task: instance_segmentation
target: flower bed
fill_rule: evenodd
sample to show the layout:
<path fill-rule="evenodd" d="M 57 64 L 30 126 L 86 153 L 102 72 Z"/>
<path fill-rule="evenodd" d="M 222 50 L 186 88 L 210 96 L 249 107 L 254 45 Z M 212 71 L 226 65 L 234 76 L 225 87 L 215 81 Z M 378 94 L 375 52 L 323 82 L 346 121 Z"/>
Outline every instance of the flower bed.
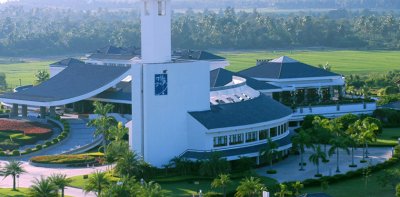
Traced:
<path fill-rule="evenodd" d="M 82 165 L 91 164 L 97 164 L 102 162 L 103 160 L 104 154 L 100 153 L 91 153 L 87 154 L 67 155 L 60 155 L 42 156 L 32 157 L 30 161 L 31 163 L 42 164 L 56 164 L 54 165 L 61 164 L 74 165 L 78 164 Z"/>
<path fill-rule="evenodd" d="M 4 119 L 0 119 L 0 131 L 19 131 L 23 132 L 24 135 L 45 134 L 51 133 L 52 132 L 51 128 L 50 128 L 46 125 L 38 123 L 23 121 L 14 120 Z"/>
<path fill-rule="evenodd" d="M 59 126 L 63 131 L 60 135 L 50 141 L 46 141 L 42 144 L 37 144 L 35 148 L 29 148 L 25 150 L 16 152 L 14 151 L 2 151 L 1 147 L 0 149 L 0 156 L 17 156 L 24 155 L 41 150 L 54 145 L 61 142 L 62 141 L 66 138 L 67 138 L 70 130 L 70 127 L 68 122 L 57 117 L 55 120 L 48 120 Z M 47 134 L 31 134 L 28 136 L 32 136 L 45 135 Z M 2 149 L 5 150 L 11 150 L 9 149 Z"/>

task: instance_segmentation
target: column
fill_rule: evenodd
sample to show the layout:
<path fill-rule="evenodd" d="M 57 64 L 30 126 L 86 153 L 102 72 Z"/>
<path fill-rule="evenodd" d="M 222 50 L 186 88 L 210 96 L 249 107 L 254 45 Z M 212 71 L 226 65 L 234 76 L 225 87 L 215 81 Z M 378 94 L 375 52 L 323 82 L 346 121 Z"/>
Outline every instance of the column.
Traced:
<path fill-rule="evenodd" d="M 28 112 L 28 106 L 26 105 L 22 105 L 22 116 L 23 118 L 27 118 Z"/>
<path fill-rule="evenodd" d="M 10 117 L 18 117 L 18 104 L 12 104 L 12 108 L 11 112 Z"/>
<path fill-rule="evenodd" d="M 319 95 L 318 102 L 321 103 L 323 99 L 323 93 L 321 87 L 322 86 L 319 86 L 317 92 L 318 90 L 318 97 Z"/>
<path fill-rule="evenodd" d="M 333 86 L 330 86 L 329 88 L 330 96 L 330 100 L 332 100 L 334 96 L 334 90 Z"/>
<path fill-rule="evenodd" d="M 308 89 L 304 89 L 304 102 L 307 103 L 308 103 Z"/>
<path fill-rule="evenodd" d="M 55 106 L 51 106 L 49 109 L 50 113 L 51 118 L 52 117 L 56 117 L 56 107 Z"/>
<path fill-rule="evenodd" d="M 46 115 L 46 107 L 40 107 L 40 118 L 45 119 Z"/>

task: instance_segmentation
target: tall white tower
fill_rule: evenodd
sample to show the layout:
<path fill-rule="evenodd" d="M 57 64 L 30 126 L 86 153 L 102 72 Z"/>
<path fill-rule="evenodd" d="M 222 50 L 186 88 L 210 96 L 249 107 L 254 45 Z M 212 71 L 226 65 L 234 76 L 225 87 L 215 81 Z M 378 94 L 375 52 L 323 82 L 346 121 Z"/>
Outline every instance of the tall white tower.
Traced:
<path fill-rule="evenodd" d="M 141 24 L 142 26 L 142 62 L 139 64 L 132 65 L 132 125 L 130 129 L 130 142 L 131 148 L 144 158 L 144 160 L 152 165 L 159 167 L 169 162 L 173 157 L 178 156 L 188 149 L 188 132 L 193 132 L 188 123 L 189 112 L 194 111 L 202 111 L 210 109 L 209 98 L 210 81 L 209 67 L 209 63 L 200 61 L 172 61 L 171 54 L 171 0 L 142 0 Z"/>
<path fill-rule="evenodd" d="M 142 61 L 145 63 L 163 63 L 171 61 L 171 0 L 142 0 L 141 19 L 141 39 Z"/>

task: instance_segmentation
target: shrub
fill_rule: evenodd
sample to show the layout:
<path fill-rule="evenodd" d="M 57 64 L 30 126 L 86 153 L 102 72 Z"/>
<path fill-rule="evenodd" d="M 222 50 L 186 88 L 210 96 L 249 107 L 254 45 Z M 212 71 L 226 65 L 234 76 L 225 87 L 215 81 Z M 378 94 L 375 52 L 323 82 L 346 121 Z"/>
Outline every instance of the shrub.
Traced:
<path fill-rule="evenodd" d="M 60 141 L 62 141 L 64 138 L 65 140 L 65 137 L 61 135 L 56 138 Z"/>
<path fill-rule="evenodd" d="M 79 155 L 59 155 L 43 156 L 39 156 L 31 158 L 31 161 L 36 163 L 53 164 L 81 164 L 92 163 L 96 161 L 96 157 L 85 154 L 81 154 Z"/>
<path fill-rule="evenodd" d="M 83 175 L 83 179 L 88 179 L 89 177 L 89 175 Z"/>
<path fill-rule="evenodd" d="M 4 150 L 0 148 L 0 151 L 2 151 Z"/>
<path fill-rule="evenodd" d="M 104 148 L 105 147 L 101 146 L 98 148 L 98 152 L 104 153 Z"/>
<path fill-rule="evenodd" d="M 48 141 L 47 142 L 46 140 L 45 145 L 48 147 L 52 145 L 52 142 Z"/>
<path fill-rule="evenodd" d="M 68 136 L 68 133 L 64 131 L 59 135 L 66 137 Z"/>
<path fill-rule="evenodd" d="M 55 144 L 59 142 L 60 141 L 56 138 L 52 140 L 52 143 Z"/>
<path fill-rule="evenodd" d="M 315 174 L 314 177 L 322 177 L 324 175 L 320 174 Z"/>
<path fill-rule="evenodd" d="M 20 155 L 20 151 L 18 150 L 14 150 L 13 152 L 12 150 L 12 155 L 15 156 L 19 156 Z"/>
<path fill-rule="evenodd" d="M 42 145 L 38 144 L 38 146 L 37 144 L 35 148 L 38 150 L 41 150 L 42 149 Z"/>
<path fill-rule="evenodd" d="M 29 148 L 25 150 L 25 153 L 30 153 L 34 151 L 30 148 Z"/>
<path fill-rule="evenodd" d="M 3 151 L 0 151 L 0 156 L 5 156 L 7 154 Z"/>
<path fill-rule="evenodd" d="M 269 174 L 276 174 L 278 172 L 275 170 L 267 170 L 266 173 Z"/>
<path fill-rule="evenodd" d="M 354 165 L 350 164 L 349 166 L 350 168 L 354 168 L 358 166 L 355 164 Z"/>

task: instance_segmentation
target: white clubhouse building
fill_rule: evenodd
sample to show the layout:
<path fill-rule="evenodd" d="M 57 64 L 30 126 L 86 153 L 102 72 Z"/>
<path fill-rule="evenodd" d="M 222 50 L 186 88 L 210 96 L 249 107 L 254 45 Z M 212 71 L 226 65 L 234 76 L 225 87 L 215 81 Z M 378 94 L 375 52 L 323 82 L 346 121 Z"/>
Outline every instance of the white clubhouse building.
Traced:
<path fill-rule="evenodd" d="M 285 56 L 274 60 L 258 61 L 256 66 L 237 73 L 225 70 L 229 63 L 226 59 L 204 51 L 195 51 L 189 50 L 171 51 L 171 0 L 143 0 L 141 14 L 141 49 L 126 49 L 110 46 L 99 49 L 79 60 L 70 58 L 50 65 L 51 78 L 42 84 L 13 93 L 0 95 L 0 101 L 12 105 L 12 116 L 27 116 L 28 106 L 39 106 L 43 119 L 48 112 L 53 116 L 56 112 L 56 107 L 64 107 L 77 102 L 98 100 L 118 105 L 122 115 L 130 121 L 125 125 L 130 128 L 129 141 L 132 149 L 142 156 L 146 162 L 158 167 L 168 163 L 174 156 L 194 160 L 205 159 L 216 151 L 229 160 L 235 160 L 242 156 L 258 158 L 260 151 L 270 138 L 279 144 L 278 150 L 285 155 L 292 146 L 291 138 L 294 133 L 291 128 L 299 125 L 305 115 L 318 114 L 334 117 L 348 113 L 367 114 L 376 109 L 376 103 L 363 103 L 316 105 L 302 105 L 302 103 L 311 103 L 310 98 L 319 98 L 312 102 L 335 101 L 345 96 L 343 89 L 345 85 L 344 78 L 337 74 L 301 63 Z M 288 102 L 298 105 L 289 107 Z"/>

